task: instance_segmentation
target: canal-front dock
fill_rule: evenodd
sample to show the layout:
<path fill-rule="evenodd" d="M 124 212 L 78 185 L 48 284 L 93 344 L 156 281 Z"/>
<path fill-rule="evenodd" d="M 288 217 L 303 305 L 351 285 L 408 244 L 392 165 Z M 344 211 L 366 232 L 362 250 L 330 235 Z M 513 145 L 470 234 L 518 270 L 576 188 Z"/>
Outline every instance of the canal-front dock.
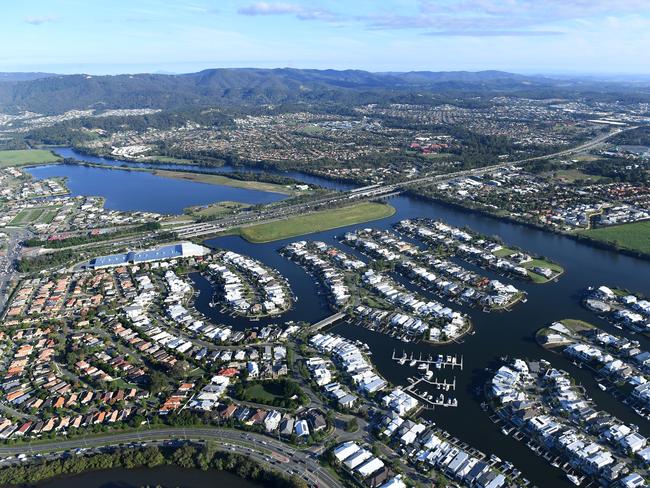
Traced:
<path fill-rule="evenodd" d="M 440 354 L 435 358 L 430 355 L 426 358 L 422 358 L 422 353 L 416 358 L 413 352 L 409 355 L 405 350 L 401 356 L 396 355 L 395 349 L 393 350 L 392 359 L 402 365 L 407 364 L 412 367 L 418 367 L 418 369 L 429 369 L 432 367 L 438 369 L 442 369 L 448 367 L 452 369 L 459 368 L 462 372 L 463 368 L 463 355 L 444 355 Z"/>

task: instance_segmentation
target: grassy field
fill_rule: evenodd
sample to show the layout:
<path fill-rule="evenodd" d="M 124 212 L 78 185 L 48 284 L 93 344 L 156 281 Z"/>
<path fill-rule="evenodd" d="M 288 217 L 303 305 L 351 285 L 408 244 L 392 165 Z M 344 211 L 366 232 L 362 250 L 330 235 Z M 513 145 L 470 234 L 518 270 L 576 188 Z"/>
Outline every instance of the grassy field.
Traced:
<path fill-rule="evenodd" d="M 528 275 L 533 282 L 539 284 L 549 282 L 549 279 L 530 270 L 534 267 L 539 267 L 548 268 L 556 273 L 551 279 L 555 278 L 564 272 L 563 268 L 557 264 L 541 259 L 534 259 L 531 261 L 520 265 L 528 270 Z M 505 247 L 493 253 L 496 257 L 507 257 L 517 252 L 515 250 Z"/>
<path fill-rule="evenodd" d="M 568 183 L 572 183 L 578 180 L 587 180 L 595 182 L 606 178 L 600 176 L 587 174 L 577 169 L 566 169 L 562 170 L 558 170 L 547 174 L 559 180 L 561 180 Z"/>
<path fill-rule="evenodd" d="M 593 239 L 611 244 L 624 249 L 650 254 L 650 221 L 642 221 L 633 223 L 607 227 L 579 231 L 578 233 Z"/>
<path fill-rule="evenodd" d="M 236 385 L 234 393 L 237 398 L 246 401 L 285 408 L 293 408 L 309 403 L 309 399 L 301 389 L 299 385 L 293 381 L 283 378 L 284 379 L 264 380 L 256 380 L 243 384 Z"/>
<path fill-rule="evenodd" d="M 320 211 L 279 221 L 260 224 L 239 229 L 241 236 L 250 242 L 257 243 L 269 242 L 283 239 L 332 229 L 383 218 L 393 215 L 396 210 L 391 206 L 386 204 L 370 202 L 365 202 L 345 207 Z"/>
<path fill-rule="evenodd" d="M 581 320 L 571 319 L 564 319 L 559 321 L 568 328 L 574 332 L 579 332 L 583 330 L 595 329 L 595 326 L 587 322 Z"/>
<path fill-rule="evenodd" d="M 13 166 L 22 166 L 36 164 L 43 164 L 60 162 L 61 158 L 50 151 L 46 150 L 8 150 L 4 151 L 0 151 L 0 168 L 3 168 Z"/>
<path fill-rule="evenodd" d="M 543 276 L 532 271 L 531 269 L 535 267 L 539 267 L 551 269 L 555 274 L 551 279 L 555 278 L 564 272 L 564 269 L 560 266 L 552 262 L 540 259 L 534 259 L 531 261 L 523 264 L 522 266 L 528 269 L 528 274 L 531 279 L 534 283 L 545 283 L 551 280 Z"/>
<path fill-rule="evenodd" d="M 11 222 L 9 225 L 14 226 L 25 226 L 33 224 L 42 224 L 40 223 L 48 224 L 52 222 L 57 213 L 58 208 L 48 207 L 36 207 L 38 208 L 25 209 L 21 210 Z"/>
<path fill-rule="evenodd" d="M 178 171 L 154 170 L 153 174 L 163 177 L 187 180 L 196 182 L 200 182 L 210 184 L 222 185 L 245 189 L 256 190 L 291 195 L 297 193 L 286 186 L 277 184 L 264 182 L 239 180 L 220 175 L 183 172 Z"/>
<path fill-rule="evenodd" d="M 516 251 L 512 249 L 505 247 L 501 247 L 503 248 L 499 250 L 492 253 L 498 257 L 505 257 L 510 256 L 510 255 L 515 253 Z"/>
<path fill-rule="evenodd" d="M 274 388 L 275 385 L 268 385 L 264 383 L 254 383 L 246 389 L 246 398 L 249 398 L 252 402 L 268 404 L 274 400 L 283 398 L 283 391 L 278 388 Z"/>
<path fill-rule="evenodd" d="M 252 205 L 239 202 L 227 201 L 222 201 L 202 207 L 193 207 L 186 209 L 186 213 L 196 218 L 202 217 L 217 218 L 233 214 L 234 212 L 243 210 L 251 207 Z"/>
<path fill-rule="evenodd" d="M 596 328 L 592 324 L 580 320 L 572 319 L 565 319 L 558 321 L 562 324 L 570 331 L 570 334 L 564 333 L 560 333 L 566 339 L 561 342 L 557 341 L 547 344 L 545 338 L 550 335 L 556 335 L 559 333 L 549 327 L 544 327 L 538 330 L 535 336 L 538 343 L 544 347 L 549 348 L 565 347 L 569 343 L 575 340 L 573 337 L 583 331 Z"/>

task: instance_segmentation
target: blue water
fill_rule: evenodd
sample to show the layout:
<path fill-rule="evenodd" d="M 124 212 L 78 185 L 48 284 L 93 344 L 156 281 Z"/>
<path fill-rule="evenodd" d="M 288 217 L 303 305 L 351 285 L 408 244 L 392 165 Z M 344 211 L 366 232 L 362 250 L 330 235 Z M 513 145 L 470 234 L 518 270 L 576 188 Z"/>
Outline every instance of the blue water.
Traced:
<path fill-rule="evenodd" d="M 308 184 L 318 185 L 324 188 L 335 190 L 348 190 L 359 186 L 352 183 L 332 180 L 296 171 L 287 171 L 267 170 L 259 168 L 247 166 L 238 167 L 226 165 L 222 166 L 204 166 L 192 164 L 157 163 L 137 162 L 112 159 L 89 155 L 83 153 L 71 148 L 56 148 L 52 151 L 64 158 L 84 162 L 88 162 L 105 166 L 126 168 L 130 167 L 137 168 L 149 168 L 190 171 L 211 174 L 225 174 L 234 172 L 261 173 L 270 173 L 295 179 Z"/>
<path fill-rule="evenodd" d="M 535 359 L 545 359 L 555 366 L 567 370 L 586 389 L 598 407 L 610 412 L 626 422 L 638 424 L 642 435 L 650 436 L 650 422 L 637 416 L 626 406 L 598 388 L 593 375 L 586 370 L 577 368 L 565 358 L 541 348 L 534 340 L 535 333 L 539 328 L 557 320 L 568 318 L 587 320 L 610 332 L 639 340 L 644 350 L 650 349 L 650 338 L 616 329 L 580 306 L 580 294 L 588 286 L 611 285 L 650 295 L 650 265 L 647 261 L 592 247 L 565 237 L 438 204 L 425 202 L 400 196 L 389 201 L 397 209 L 397 214 L 382 220 L 314 234 L 302 238 L 323 240 L 356 255 L 354 250 L 337 243 L 336 237 L 348 230 L 363 227 L 390 228 L 393 223 L 403 218 L 422 217 L 439 218 L 457 226 L 467 226 L 486 235 L 500 235 L 505 242 L 548 257 L 564 266 L 566 272 L 557 283 L 539 285 L 518 281 L 513 283 L 528 293 L 528 303 L 517 305 L 512 312 L 487 314 L 475 309 L 462 310 L 471 315 L 476 333 L 458 344 L 436 347 L 423 343 L 405 345 L 387 336 L 345 323 L 334 326 L 334 332 L 368 343 L 373 351 L 373 362 L 381 373 L 394 384 L 406 384 L 406 378 L 414 373 L 409 368 L 397 366 L 390 358 L 394 349 L 400 352 L 404 348 L 417 354 L 460 354 L 464 356 L 465 371 L 446 374 L 448 381 L 455 377 L 458 387 L 455 393 L 461 407 L 454 409 L 438 409 L 425 415 L 455 435 L 482 450 L 512 461 L 536 486 L 571 487 L 559 470 L 554 469 L 522 444 L 502 434 L 481 409 L 473 391 L 485 384 L 488 374 L 485 369 L 494 367 L 499 357 L 507 355 Z M 238 237 L 230 236 L 209 240 L 206 244 L 247 254 L 280 271 L 289 281 L 298 299 L 292 311 L 282 316 L 262 320 L 253 324 L 259 326 L 291 319 L 315 322 L 331 314 L 322 295 L 318 294 L 315 281 L 302 268 L 279 255 L 277 249 L 298 237 L 266 244 L 251 244 Z M 217 322 L 230 325 L 239 330 L 253 325 L 247 320 L 222 314 L 208 305 L 212 295 L 211 286 L 198 279 L 199 297 L 194 305 Z M 299 178 L 327 186 L 327 182 L 305 175 Z M 482 269 L 482 274 L 508 282 L 508 280 Z M 86 187 L 83 194 L 95 194 L 98 190 Z M 101 174 L 113 171 L 100 169 Z M 131 179 L 141 174 L 131 173 Z M 119 164 L 105 159 L 112 165 Z"/>
<path fill-rule="evenodd" d="M 177 179 L 158 176 L 144 171 L 130 171 L 123 169 L 90 167 L 72 164 L 58 164 L 33 167 L 24 169 L 37 180 L 55 177 L 65 177 L 67 186 L 73 196 L 100 196 L 105 198 L 105 208 L 123 211 L 146 211 L 167 214 L 182 214 L 184 209 L 191 206 L 205 205 L 219 201 L 234 201 L 252 204 L 265 204 L 277 201 L 287 197 L 281 194 Z"/>

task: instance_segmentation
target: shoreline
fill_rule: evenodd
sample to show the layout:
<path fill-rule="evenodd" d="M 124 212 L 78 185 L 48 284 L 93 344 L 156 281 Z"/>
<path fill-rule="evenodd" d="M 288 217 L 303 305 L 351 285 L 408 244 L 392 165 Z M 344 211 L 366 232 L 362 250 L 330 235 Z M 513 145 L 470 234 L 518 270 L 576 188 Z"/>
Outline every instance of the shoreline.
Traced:
<path fill-rule="evenodd" d="M 556 231 L 537 224 L 517 219 L 513 217 L 499 215 L 484 209 L 469 207 L 456 202 L 449 201 L 425 195 L 420 195 L 407 190 L 404 195 L 408 197 L 427 202 L 427 201 L 479 215 L 485 216 L 509 223 L 519 225 L 548 233 L 554 235 L 567 238 L 577 242 L 591 246 L 595 248 L 606 250 L 636 258 L 646 260 L 650 260 L 650 253 L 621 247 L 617 247 L 606 241 L 597 240 L 584 235 L 572 233 Z"/>
<path fill-rule="evenodd" d="M 271 183 L 253 180 L 240 180 L 221 175 L 178 170 L 163 170 L 154 169 L 150 170 L 153 175 L 161 177 L 175 179 L 215 185 L 220 185 L 249 190 L 262 191 L 290 196 L 294 196 L 300 193 L 280 184 Z"/>

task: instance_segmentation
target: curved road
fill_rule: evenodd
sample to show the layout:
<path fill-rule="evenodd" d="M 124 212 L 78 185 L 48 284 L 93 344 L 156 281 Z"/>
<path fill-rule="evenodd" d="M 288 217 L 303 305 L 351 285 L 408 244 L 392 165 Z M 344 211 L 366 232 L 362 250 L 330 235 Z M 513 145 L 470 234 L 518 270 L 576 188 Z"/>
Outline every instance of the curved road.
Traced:
<path fill-rule="evenodd" d="M 22 454 L 30 455 L 40 453 L 60 452 L 78 449 L 88 449 L 119 445 L 125 443 L 134 443 L 183 440 L 192 441 L 212 441 L 223 451 L 237 452 L 282 472 L 295 475 L 321 488 L 342 488 L 340 481 L 327 470 L 321 466 L 315 454 L 308 450 L 295 449 L 280 441 L 255 433 L 215 427 L 191 427 L 189 428 L 170 428 L 122 433 L 117 432 L 96 437 L 54 441 L 45 443 L 12 446 L 4 445 L 0 446 L 0 456 L 4 457 Z"/>

